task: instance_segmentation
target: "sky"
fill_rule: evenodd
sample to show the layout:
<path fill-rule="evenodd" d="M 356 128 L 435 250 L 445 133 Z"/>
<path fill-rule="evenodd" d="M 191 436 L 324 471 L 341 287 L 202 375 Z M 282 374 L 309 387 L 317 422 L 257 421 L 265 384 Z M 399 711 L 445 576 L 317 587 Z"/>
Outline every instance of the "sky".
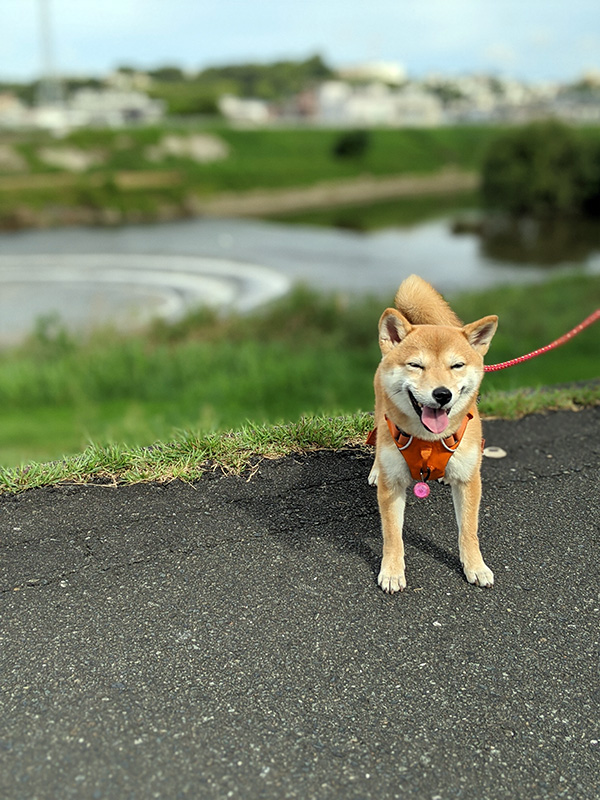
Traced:
<path fill-rule="evenodd" d="M 122 65 L 151 69 L 167 65 L 194 71 L 218 65 L 304 59 L 319 53 L 331 67 L 344 67 L 372 61 L 400 62 L 410 77 L 422 77 L 433 72 L 453 76 L 481 71 L 528 81 L 576 81 L 585 71 L 600 70 L 600 0 L 0 0 L 0 80 L 32 80 L 44 70 L 39 22 L 45 6 L 50 23 L 51 59 L 59 75 L 102 76 Z"/>

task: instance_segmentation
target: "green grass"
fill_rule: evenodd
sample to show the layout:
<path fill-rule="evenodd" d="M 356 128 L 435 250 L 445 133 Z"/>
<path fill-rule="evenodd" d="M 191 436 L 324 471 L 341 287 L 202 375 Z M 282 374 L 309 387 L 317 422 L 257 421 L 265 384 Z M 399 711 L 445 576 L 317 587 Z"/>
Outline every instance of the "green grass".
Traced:
<path fill-rule="evenodd" d="M 0 401 L 3 410 L 0 431 L 0 464 L 7 468 L 87 453 L 86 460 L 107 464 L 107 453 L 135 461 L 137 469 L 144 469 L 142 448 L 161 442 L 178 442 L 158 447 L 156 454 L 169 451 L 180 466 L 186 460 L 178 448 L 197 442 L 188 454 L 192 467 L 206 459 L 201 442 L 221 440 L 223 431 L 297 424 L 303 418 L 326 420 L 358 414 L 359 429 L 373 403 L 372 377 L 379 359 L 376 330 L 379 315 L 392 298 L 354 299 L 320 295 L 300 289 L 281 301 L 251 316 L 222 318 L 203 310 L 174 326 L 157 323 L 146 335 L 125 336 L 104 330 L 86 341 L 77 341 L 54 324 L 42 323 L 26 346 L 0 354 Z M 537 286 L 495 289 L 452 298 L 453 305 L 465 321 L 498 312 L 501 324 L 487 360 L 493 364 L 533 350 L 563 334 L 600 305 L 600 278 L 575 274 Z M 570 382 L 589 381 L 598 377 L 598 326 L 587 330 L 559 350 L 505 371 L 487 375 L 483 383 L 481 410 L 488 415 L 517 416 L 544 408 L 594 404 L 600 401 L 599 385 L 573 389 L 542 388 Z M 89 464 L 82 471 L 91 475 Z"/>
<path fill-rule="evenodd" d="M 509 286 L 482 292 L 463 294 L 452 304 L 462 319 L 471 320 L 489 313 L 499 314 L 499 326 L 486 359 L 488 363 L 498 363 L 533 351 L 562 336 L 600 306 L 600 276 L 582 276 L 575 271 L 572 275 L 553 279 L 533 287 L 523 286 Z M 524 387 L 538 387 L 600 378 L 599 342 L 600 338 L 600 325 L 596 324 L 566 344 L 549 353 L 503 371 L 489 374 L 484 381 L 484 391 L 514 391 Z"/>
<path fill-rule="evenodd" d="M 487 151 L 504 128 L 492 126 L 459 126 L 428 129 L 369 129 L 369 145 L 360 157 L 338 157 L 334 152 L 336 142 L 347 130 L 318 128 L 237 130 L 222 124 L 179 124 L 169 121 L 160 126 L 107 130 L 86 129 L 73 132 L 57 143 L 50 135 L 42 132 L 0 134 L 0 143 L 10 143 L 26 161 L 29 175 L 46 175 L 51 181 L 43 189 L 16 188 L 9 183 L 20 175 L 0 173 L 0 225 L 11 227 L 33 224 L 60 224 L 64 219 L 86 223 L 147 220 L 192 214 L 197 202 L 219 193 L 308 186 L 321 182 L 364 176 L 384 176 L 410 174 L 431 174 L 450 167 L 479 172 Z M 229 145 L 229 157 L 213 163 L 198 163 L 190 158 L 170 156 L 157 163 L 149 156 L 149 150 L 169 134 L 187 136 L 196 133 L 207 133 L 218 136 Z M 62 171 L 39 160 L 39 151 L 44 146 L 77 148 L 98 154 L 100 162 L 74 178 L 69 186 L 54 185 L 51 179 Z M 158 187 L 118 189 L 118 173 L 123 172 L 170 172 L 177 178 L 175 185 Z M 599 139 L 600 127 L 580 128 L 582 138 Z M 357 225 L 357 217 L 343 213 L 340 223 L 351 227 Z M 91 216 L 69 217 L 68 211 L 73 209 L 90 211 Z M 401 213 L 411 216 L 406 206 Z"/>
<path fill-rule="evenodd" d="M 275 458 L 294 452 L 306 452 L 323 448 L 334 449 L 363 442 L 372 426 L 372 417 L 367 414 L 354 414 L 341 417 L 304 417 L 295 423 L 286 425 L 245 425 L 235 431 L 200 434 L 182 433 L 173 441 L 147 448 L 118 445 L 91 445 L 80 455 L 47 464 L 32 464 L 15 468 L 0 468 L 0 493 L 15 493 L 29 488 L 66 482 L 74 483 L 105 482 L 133 483 L 143 481 L 168 482 L 175 479 L 193 481 L 209 470 L 219 469 L 225 472 L 237 473 L 254 465 L 262 458 Z"/>
<path fill-rule="evenodd" d="M 217 470 L 226 473 L 239 474 L 243 471 L 253 471 L 262 459 L 271 459 L 294 453 L 305 453 L 323 449 L 337 449 L 365 444 L 366 438 L 373 425 L 372 415 L 362 412 L 340 416 L 307 416 L 294 423 L 273 425 L 244 425 L 234 431 L 203 433 L 181 433 L 172 441 L 144 447 L 113 444 L 88 446 L 81 454 L 48 463 L 33 463 L 19 467 L 0 467 L 0 493 L 14 494 L 28 489 L 64 483 L 73 484 L 130 484 L 148 481 L 166 483 L 174 480 L 195 481 L 207 472 Z M 542 411 L 579 408 L 600 404 L 600 383 L 591 386 L 519 391 L 512 393 L 493 393 L 485 397 L 480 407 L 483 414 L 513 418 Z"/>
<path fill-rule="evenodd" d="M 50 184 L 46 188 L 0 190 L 0 220 L 10 225 L 16 210 L 23 216 L 22 208 L 41 214 L 46 208 L 50 217 L 59 208 L 113 209 L 124 217 L 136 213 L 150 219 L 166 206 L 185 215 L 191 196 L 205 198 L 223 191 L 243 191 L 260 188 L 269 189 L 312 185 L 318 182 L 369 175 L 429 174 L 450 166 L 471 170 L 479 169 L 485 151 L 500 129 L 484 127 L 461 127 L 415 130 L 382 129 L 370 131 L 370 143 L 364 155 L 358 158 L 335 157 L 334 145 L 344 131 L 331 129 L 274 129 L 238 130 L 223 126 L 175 126 L 161 126 L 120 130 L 84 130 L 73 132 L 58 144 L 43 133 L 21 134 L 15 145 L 14 134 L 9 139 L 28 163 L 29 174 L 53 176 L 61 171 L 40 161 L 37 154 L 42 146 L 74 147 L 100 154 L 102 162 L 74 178 L 73 185 L 61 187 Z M 224 160 L 203 164 L 184 157 L 168 157 L 158 163 L 148 159 L 148 148 L 159 143 L 166 134 L 188 135 L 197 132 L 205 132 L 221 137 L 229 146 L 229 156 Z M 118 191 L 114 178 L 121 171 L 175 171 L 181 179 L 176 186 Z M 11 180 L 10 174 L 0 177 L 0 189 L 3 179 Z"/>
<path fill-rule="evenodd" d="M 196 169 L 211 177 L 215 188 L 232 190 L 310 185 L 315 182 L 359 176 L 363 174 L 384 175 L 417 173 L 425 174 L 435 172 L 447 166 L 455 166 L 471 170 L 479 169 L 485 150 L 498 133 L 498 129 L 465 127 L 431 129 L 383 129 L 370 131 L 370 144 L 362 158 L 340 158 L 333 155 L 333 147 L 343 131 L 327 129 L 297 129 L 241 131 L 224 128 L 217 132 L 230 144 L 231 154 L 229 159 Z"/>
<path fill-rule="evenodd" d="M 365 232 L 388 228 L 411 226 L 454 213 L 477 208 L 480 204 L 478 192 L 459 192 L 449 195 L 422 195 L 397 199 L 392 201 L 380 201 L 360 206 L 336 207 L 319 210 L 272 215 L 272 219 L 280 219 L 287 224 L 296 224 L 340 228 L 357 231 Z"/>

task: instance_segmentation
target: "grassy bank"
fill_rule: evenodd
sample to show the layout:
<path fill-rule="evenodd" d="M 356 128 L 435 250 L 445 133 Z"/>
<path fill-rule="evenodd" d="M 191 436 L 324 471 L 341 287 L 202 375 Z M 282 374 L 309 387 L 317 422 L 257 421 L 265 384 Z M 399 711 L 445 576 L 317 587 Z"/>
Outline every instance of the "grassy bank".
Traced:
<path fill-rule="evenodd" d="M 289 188 L 368 175 L 379 176 L 434 173 L 449 167 L 473 171 L 480 167 L 485 150 L 498 133 L 498 128 L 459 127 L 419 130 L 380 129 L 369 132 L 368 145 L 360 156 L 344 157 L 335 154 L 336 144 L 345 131 L 329 129 L 281 129 L 237 130 L 224 126 L 168 126 L 117 130 L 84 130 L 71 133 L 59 142 L 42 133 L 0 135 L 0 144 L 12 153 L 12 165 L 0 167 L 0 223 L 4 228 L 81 222 L 106 224 L 168 218 L 196 214 L 200 202 L 225 192 Z M 222 157 L 206 162 L 193 155 L 193 136 L 211 136 L 222 148 Z M 57 153 L 75 160 L 81 167 L 71 170 L 56 165 Z"/>
<path fill-rule="evenodd" d="M 338 449 L 351 446 L 364 446 L 367 435 L 374 425 L 372 416 L 362 411 L 340 416 L 306 416 L 293 423 L 272 425 L 244 425 L 233 431 L 201 433 L 180 432 L 173 440 L 149 447 L 131 446 L 121 444 L 89 445 L 81 454 L 46 463 L 33 463 L 20 467 L 0 467 L 0 493 L 14 494 L 29 489 L 66 483 L 85 484 L 95 482 L 106 485 L 129 484 L 148 481 L 163 483 L 175 480 L 193 481 L 212 470 L 236 474 L 249 470 L 253 471 L 262 459 L 271 459 L 294 453 L 305 453 L 323 449 Z M 520 390 L 510 393 L 491 392 L 481 404 L 481 410 L 484 415 L 515 419 L 527 414 L 555 410 L 575 410 L 600 404 L 600 384 L 581 387 Z"/>
<path fill-rule="evenodd" d="M 240 429 L 250 421 L 254 426 L 290 424 L 309 414 L 330 418 L 372 410 L 372 376 L 379 359 L 376 326 L 381 310 L 392 301 L 392 297 L 351 300 L 299 290 L 280 302 L 248 317 L 219 318 L 201 311 L 175 326 L 157 324 L 144 336 L 123 336 L 104 331 L 83 342 L 71 337 L 54 324 L 41 324 L 27 345 L 0 355 L 0 401 L 3 411 L 0 433 L 0 464 L 9 467 L 28 462 L 53 460 L 79 453 L 93 442 L 92 452 L 126 444 L 126 453 L 159 441 L 196 441 L 224 430 Z M 500 362 L 542 346 L 565 332 L 600 305 L 600 278 L 574 275 L 534 287 L 502 288 L 451 299 L 461 317 L 469 321 L 489 313 L 499 313 L 500 327 L 487 361 Z M 598 330 L 591 328 L 557 351 L 501 373 L 490 374 L 484 379 L 481 409 L 487 414 L 516 415 L 547 406 L 596 403 L 600 394 L 598 388 L 551 396 L 540 394 L 539 387 L 598 378 Z M 520 392 L 507 400 L 505 391 Z"/>
<path fill-rule="evenodd" d="M 343 229 L 361 232 L 366 232 L 389 228 L 411 226 L 452 214 L 458 214 L 478 208 L 480 203 L 477 191 L 461 191 L 447 195 L 422 195 L 375 202 L 360 206 L 335 207 L 283 214 L 269 215 L 270 219 L 281 220 L 287 224 L 294 224 Z"/>

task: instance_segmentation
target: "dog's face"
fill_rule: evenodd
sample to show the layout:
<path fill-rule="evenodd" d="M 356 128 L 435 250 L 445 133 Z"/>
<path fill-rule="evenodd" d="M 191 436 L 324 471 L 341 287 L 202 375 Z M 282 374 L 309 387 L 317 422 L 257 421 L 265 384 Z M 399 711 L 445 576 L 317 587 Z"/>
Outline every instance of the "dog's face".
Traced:
<path fill-rule="evenodd" d="M 497 326 L 497 316 L 489 316 L 462 328 L 437 325 L 412 325 L 396 309 L 387 309 L 382 315 L 379 326 L 379 343 L 383 354 L 379 372 L 382 387 L 389 399 L 401 413 L 406 432 L 421 438 L 438 439 L 457 420 L 462 418 L 473 404 L 483 375 L 483 356 L 487 351 Z"/>

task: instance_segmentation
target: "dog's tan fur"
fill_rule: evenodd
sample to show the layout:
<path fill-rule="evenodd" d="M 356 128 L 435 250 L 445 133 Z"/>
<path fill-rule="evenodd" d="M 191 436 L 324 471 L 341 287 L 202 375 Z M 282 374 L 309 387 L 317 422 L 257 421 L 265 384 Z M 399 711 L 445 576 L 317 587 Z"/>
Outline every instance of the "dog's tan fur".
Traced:
<path fill-rule="evenodd" d="M 445 438 L 456 432 L 468 411 L 474 413 L 460 444 L 446 467 L 445 481 L 450 483 L 459 531 L 459 555 L 468 582 L 481 586 L 493 586 L 493 574 L 483 561 L 478 542 L 478 516 L 481 494 L 480 466 L 482 429 L 476 406 L 476 400 L 483 373 L 483 359 L 497 327 L 497 316 L 488 316 L 464 326 L 445 301 L 426 281 L 412 275 L 402 283 L 395 297 L 396 309 L 388 308 L 381 317 L 379 325 L 379 341 L 382 359 L 375 375 L 375 420 L 377 428 L 376 456 L 369 480 L 377 489 L 383 536 L 383 556 L 378 581 L 383 590 L 391 593 L 403 590 L 406 586 L 402 533 L 406 488 L 412 483 L 408 466 L 395 444 L 385 421 L 386 416 L 401 430 L 417 438 L 429 441 Z M 442 416 L 448 426 L 440 433 L 431 432 L 421 419 L 410 398 L 409 391 L 418 403 L 428 407 L 425 414 Z M 440 388 L 451 392 L 451 399 L 441 406 L 432 393 L 445 397 Z"/>

